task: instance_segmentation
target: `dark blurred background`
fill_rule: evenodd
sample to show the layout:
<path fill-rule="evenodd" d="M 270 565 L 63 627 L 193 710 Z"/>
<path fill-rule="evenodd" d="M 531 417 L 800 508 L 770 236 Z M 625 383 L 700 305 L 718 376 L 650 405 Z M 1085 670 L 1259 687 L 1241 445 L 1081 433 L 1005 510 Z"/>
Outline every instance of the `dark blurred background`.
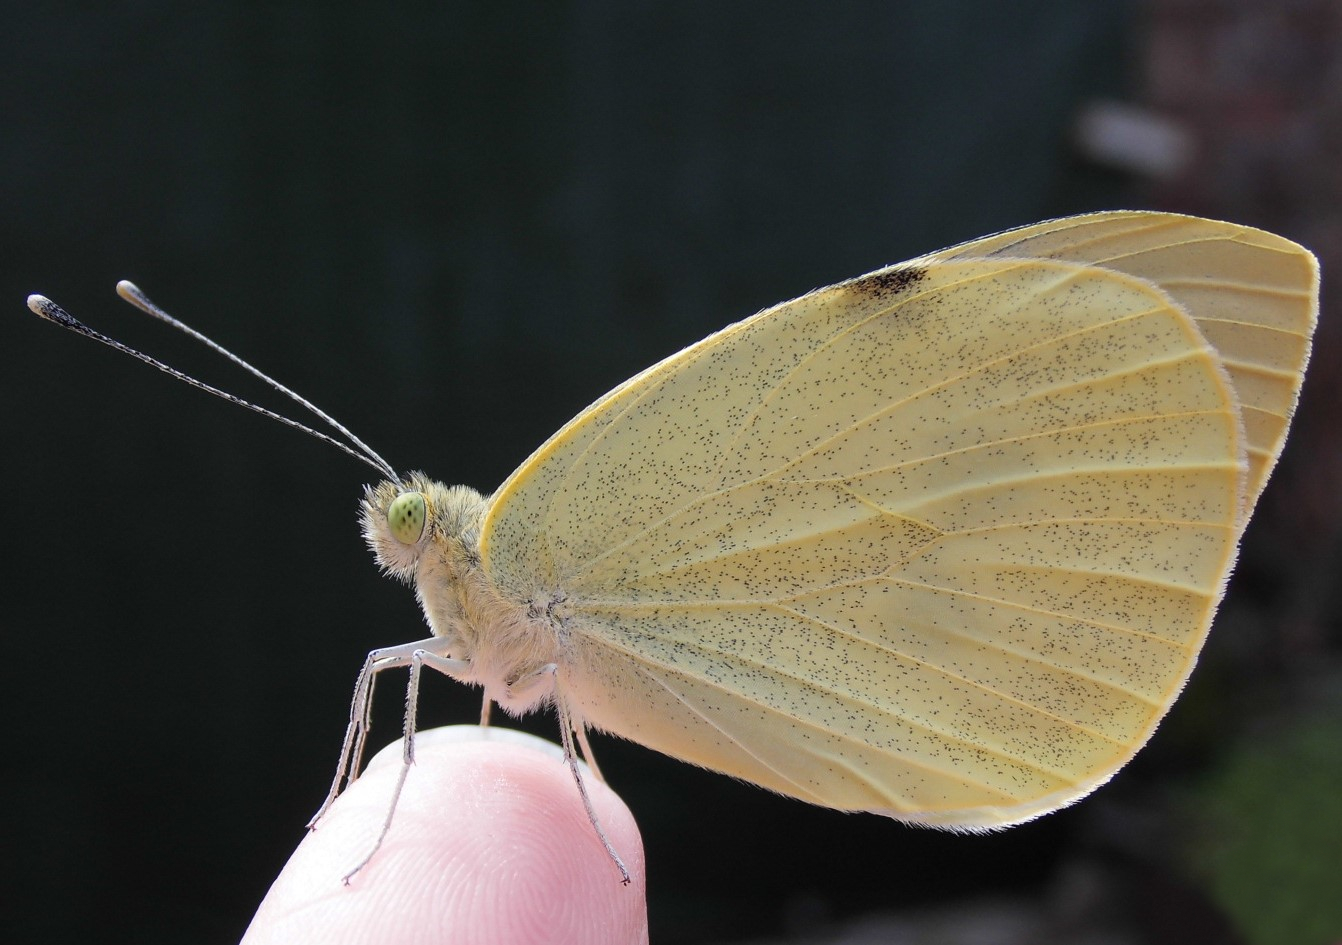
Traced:
<path fill-rule="evenodd" d="M 366 650 L 423 634 L 413 595 L 378 576 L 355 528 L 355 501 L 370 472 L 324 445 L 198 393 L 28 315 L 23 297 L 43 291 L 87 321 L 208 380 L 276 405 L 251 379 L 116 301 L 111 288 L 122 277 L 337 415 L 398 466 L 490 491 L 552 431 L 616 382 L 715 329 L 781 299 L 950 243 L 1051 216 L 1118 206 L 1169 208 L 1269 227 L 1316 249 L 1324 262 L 1324 320 L 1292 441 L 1245 540 L 1240 566 L 1198 672 L 1152 743 L 1114 782 L 1077 807 L 992 837 L 958 837 L 809 808 L 604 738 L 596 750 L 646 833 L 653 941 L 1331 942 L 1342 934 L 1342 713 L 1339 709 L 1339 304 L 1331 274 L 1342 271 L 1342 13 L 1336 2 L 950 2 L 717 4 L 697 2 L 227 3 L 144 0 L 123 4 L 5 4 L 0 122 L 2 434 L 7 472 L 3 708 L 6 725 L 0 931 L 6 941 L 225 942 L 236 940 L 324 793 L 335 759 L 353 678 Z M 426 696 L 427 725 L 476 718 L 478 695 L 434 678 Z M 395 683 L 382 690 L 380 739 L 396 735 Z M 552 717 L 528 726 L 553 738 Z"/>

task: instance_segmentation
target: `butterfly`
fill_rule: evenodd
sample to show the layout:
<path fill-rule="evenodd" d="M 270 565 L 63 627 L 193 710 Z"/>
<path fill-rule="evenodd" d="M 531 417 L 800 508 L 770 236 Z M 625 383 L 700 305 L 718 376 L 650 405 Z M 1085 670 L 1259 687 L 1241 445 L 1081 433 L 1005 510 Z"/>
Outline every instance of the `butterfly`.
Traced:
<path fill-rule="evenodd" d="M 323 811 L 360 768 L 376 674 L 408 666 L 412 680 L 401 784 L 413 758 L 414 700 L 424 666 L 483 689 L 485 701 L 515 715 L 553 705 L 578 789 L 587 800 L 576 758 L 593 728 L 813 804 L 959 831 L 991 830 L 1030 820 L 1078 800 L 1108 780 L 1146 742 L 1190 675 L 1233 567 L 1239 540 L 1281 450 L 1304 376 L 1318 309 L 1318 262 L 1304 247 L 1255 228 L 1169 213 L 1117 211 L 1057 219 L 964 243 L 809 293 L 721 330 L 622 383 L 561 428 L 490 495 L 394 470 L 333 420 L 386 480 L 365 490 L 361 528 L 382 570 L 414 587 L 433 636 L 371 653 L 359 677 L 338 773 Z M 591 815 L 614 863 L 625 868 Z"/>

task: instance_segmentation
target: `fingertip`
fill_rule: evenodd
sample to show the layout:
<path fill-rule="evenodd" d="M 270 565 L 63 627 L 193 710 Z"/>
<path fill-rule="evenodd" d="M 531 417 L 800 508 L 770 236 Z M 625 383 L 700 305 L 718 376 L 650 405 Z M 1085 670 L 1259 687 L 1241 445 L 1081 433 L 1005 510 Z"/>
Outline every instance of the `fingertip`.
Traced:
<path fill-rule="evenodd" d="M 647 942 L 643 846 L 631 812 L 608 786 L 589 776 L 584 779 L 600 823 L 629 869 L 632 881 L 626 886 L 593 829 L 559 747 L 513 730 L 464 726 L 422 732 L 416 742 L 416 759 L 387 839 L 372 861 L 343 888 L 339 879 L 371 847 L 383 822 L 399 768 L 399 746 L 373 760 L 364 776 L 343 795 L 319 825 L 303 842 L 272 888 L 248 932 L 247 942 L 320 940 L 454 941 L 462 929 L 472 929 L 472 940 L 504 942 L 548 941 Z"/>

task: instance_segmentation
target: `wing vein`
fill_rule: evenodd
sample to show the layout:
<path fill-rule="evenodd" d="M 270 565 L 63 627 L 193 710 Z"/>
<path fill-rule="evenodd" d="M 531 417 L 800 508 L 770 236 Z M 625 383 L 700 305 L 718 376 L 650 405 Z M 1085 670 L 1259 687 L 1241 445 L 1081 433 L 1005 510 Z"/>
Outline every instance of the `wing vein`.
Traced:
<path fill-rule="evenodd" d="M 1013 801 L 1019 798 L 985 782 L 966 776 L 963 771 L 935 766 L 925 761 L 892 749 L 882 749 L 851 734 L 826 727 L 809 718 L 785 711 L 738 693 L 746 701 L 770 712 L 774 712 L 799 724 L 840 740 L 898 757 L 903 763 L 942 777 L 970 784 L 979 789 L 993 793 Z M 882 714 L 895 717 L 909 725 L 942 740 L 962 745 L 976 751 L 982 751 L 1069 785 L 1077 784 L 1076 779 L 1065 773 L 1053 771 L 988 747 L 980 743 L 944 734 L 878 708 Z M 675 688 L 653 674 L 651 669 L 640 665 L 639 671 L 663 687 L 675 698 L 752 757 L 791 783 L 797 782 L 748 750 L 738 738 L 706 718 L 699 710 L 682 698 Z M 702 681 L 702 678 L 675 668 L 659 664 L 660 668 L 693 681 Z"/>
<path fill-rule="evenodd" d="M 882 703 L 867 700 L 862 694 L 844 691 L 783 669 L 776 664 L 708 645 L 704 640 L 681 640 L 676 642 L 677 648 L 696 651 L 705 655 L 728 659 L 735 665 L 741 664 L 797 684 L 802 688 L 814 690 L 842 702 L 862 706 L 948 741 L 954 741 L 988 751 L 1002 758 L 1023 764 L 1049 776 L 1062 777 L 1062 773 L 1041 766 L 996 748 L 989 748 L 978 742 L 971 742 L 946 730 L 933 727 Z M 924 662 L 905 653 L 895 653 L 899 658 L 952 680 L 980 690 L 1039 717 L 1065 726 L 1110 744 L 1125 746 L 1122 741 L 990 687 Z M 738 689 L 731 689 L 734 695 L 758 706 L 837 735 L 839 730 L 826 728 L 797 714 L 760 700 Z M 656 665 L 683 674 L 689 678 L 727 688 L 710 677 L 692 672 L 684 667 L 658 661 Z M 615 646 L 645 662 L 651 659 L 647 653 L 606 640 L 606 645 Z"/>

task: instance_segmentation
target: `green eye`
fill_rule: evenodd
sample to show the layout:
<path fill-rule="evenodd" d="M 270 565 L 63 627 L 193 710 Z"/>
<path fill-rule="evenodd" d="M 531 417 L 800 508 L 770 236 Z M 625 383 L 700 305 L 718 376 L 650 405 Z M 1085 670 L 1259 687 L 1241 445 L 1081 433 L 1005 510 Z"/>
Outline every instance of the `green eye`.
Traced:
<path fill-rule="evenodd" d="M 408 492 L 400 495 L 389 505 L 387 512 L 387 521 L 391 534 L 399 541 L 408 545 L 417 544 L 422 534 L 426 519 L 426 504 L 423 494 L 416 492 Z"/>

